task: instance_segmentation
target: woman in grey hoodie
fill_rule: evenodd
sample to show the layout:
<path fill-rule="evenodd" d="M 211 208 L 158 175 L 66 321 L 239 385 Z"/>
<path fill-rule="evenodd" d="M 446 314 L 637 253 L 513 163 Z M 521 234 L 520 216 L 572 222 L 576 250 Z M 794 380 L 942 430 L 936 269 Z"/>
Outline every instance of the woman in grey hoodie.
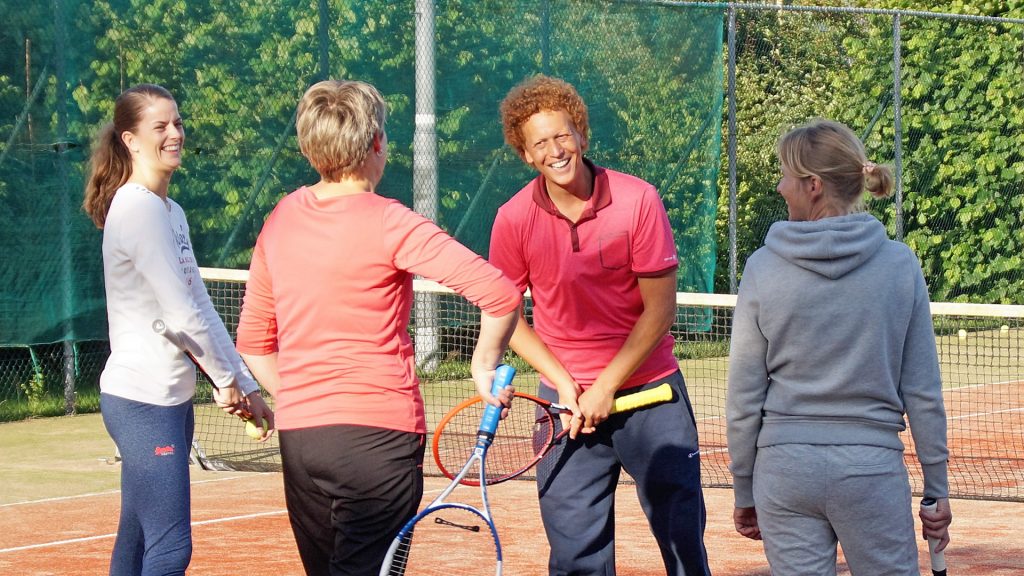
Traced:
<path fill-rule="evenodd" d="M 884 226 L 861 206 L 864 189 L 880 199 L 892 193 L 893 172 L 868 160 L 861 142 L 849 128 L 834 121 L 816 120 L 786 133 L 777 144 L 782 174 L 777 190 L 787 202 L 790 219 L 773 224 L 762 246 L 746 262 L 734 317 L 727 408 L 729 450 L 734 478 L 736 530 L 746 537 L 762 540 L 773 574 L 835 574 L 838 541 L 853 575 L 918 575 L 918 566 L 909 481 L 900 436 L 907 416 L 925 480 L 924 495 L 939 499 L 936 512 L 920 512 L 925 537 L 939 538 L 938 551 L 946 546 L 951 515 L 948 499 L 946 421 L 928 294 L 918 259 L 905 244 L 888 240 Z"/>

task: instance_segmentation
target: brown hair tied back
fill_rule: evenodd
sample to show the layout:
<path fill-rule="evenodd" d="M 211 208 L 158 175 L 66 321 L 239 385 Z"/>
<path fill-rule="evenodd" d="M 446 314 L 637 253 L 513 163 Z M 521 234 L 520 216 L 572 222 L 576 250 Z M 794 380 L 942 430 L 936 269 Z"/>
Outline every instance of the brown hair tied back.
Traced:
<path fill-rule="evenodd" d="M 123 132 L 136 130 L 143 112 L 150 102 L 155 99 L 175 100 L 170 92 L 160 86 L 153 84 L 141 84 L 123 91 L 115 101 L 113 120 L 102 127 L 95 138 L 91 158 L 91 167 L 89 176 L 86 182 L 83 209 L 91 218 L 99 229 L 104 227 L 106 217 L 116 191 L 131 177 L 132 165 L 130 154 L 120 137 Z"/>

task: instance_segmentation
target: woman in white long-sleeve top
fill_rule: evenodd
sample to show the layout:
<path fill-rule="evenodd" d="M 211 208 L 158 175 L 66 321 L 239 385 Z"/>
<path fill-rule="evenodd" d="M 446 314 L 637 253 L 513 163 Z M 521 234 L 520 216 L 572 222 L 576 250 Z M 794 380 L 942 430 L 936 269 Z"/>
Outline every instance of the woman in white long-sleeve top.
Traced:
<path fill-rule="evenodd" d="M 918 259 L 905 244 L 889 240 L 882 222 L 862 210 L 861 199 L 865 189 L 875 197 L 888 197 L 894 184 L 891 170 L 868 161 L 862 144 L 848 127 L 833 121 L 817 120 L 786 133 L 777 144 L 782 174 L 777 190 L 787 202 L 789 219 L 772 225 L 764 245 L 748 259 L 742 278 L 733 324 L 727 409 L 729 450 L 734 477 L 736 530 L 746 537 L 762 539 L 773 574 L 835 574 L 838 541 L 853 575 L 918 575 L 918 566 L 909 481 L 900 436 L 908 417 L 925 480 L 924 495 L 939 499 L 936 512 L 921 512 L 924 536 L 939 538 L 938 550 L 946 547 L 951 516 L 948 499 L 946 421 L 928 293 Z"/>
<path fill-rule="evenodd" d="M 92 154 L 92 170 L 86 185 L 84 209 L 103 232 L 103 258 L 111 353 L 100 379 L 102 418 L 122 457 L 122 508 L 110 568 L 110 575 L 184 574 L 192 554 L 188 458 L 194 426 L 192 403 L 196 383 L 195 368 L 182 348 L 189 352 L 213 380 L 215 403 L 227 412 L 267 420 L 264 441 L 273 429 L 273 415 L 241 360 L 206 291 L 195 259 L 183 209 L 167 195 L 171 176 L 180 165 L 185 133 L 175 100 L 166 89 L 149 83 L 129 88 L 116 99 L 113 120 L 99 132 Z M 154 332 L 153 321 L 162 319 L 171 337 Z"/>

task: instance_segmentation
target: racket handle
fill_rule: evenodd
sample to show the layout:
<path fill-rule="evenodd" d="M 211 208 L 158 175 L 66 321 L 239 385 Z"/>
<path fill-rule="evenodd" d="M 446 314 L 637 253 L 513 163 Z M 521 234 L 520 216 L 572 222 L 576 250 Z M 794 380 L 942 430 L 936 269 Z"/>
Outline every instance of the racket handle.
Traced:
<path fill-rule="evenodd" d="M 642 407 L 672 400 L 674 396 L 673 390 L 667 382 L 654 388 L 630 394 L 616 398 L 614 401 L 611 413 L 624 412 L 637 409 Z"/>
<path fill-rule="evenodd" d="M 179 340 L 177 334 L 168 329 L 167 325 L 163 320 L 158 318 L 153 321 L 151 326 L 153 331 L 157 334 L 161 335 L 182 351 L 189 359 L 199 371 L 210 383 L 215 389 L 219 389 L 213 378 L 209 376 L 194 356 Z"/>
<path fill-rule="evenodd" d="M 155 333 L 164 337 L 176 347 L 183 351 L 198 368 L 200 366 L 188 349 L 183 346 L 175 332 L 169 329 L 165 322 L 161 319 L 158 318 L 153 321 L 151 327 Z"/>
<path fill-rule="evenodd" d="M 165 322 L 161 319 L 155 319 L 152 323 L 152 328 L 154 332 L 160 335 L 166 335 L 167 328 Z"/>
<path fill-rule="evenodd" d="M 928 544 L 930 557 L 931 569 L 933 576 L 947 576 L 945 559 L 942 551 L 936 552 L 935 548 L 938 543 L 938 539 L 929 537 Z M 935 498 L 927 497 L 922 499 L 921 504 L 921 510 L 931 512 L 936 510 L 937 506 L 937 502 Z"/>
<path fill-rule="evenodd" d="M 491 404 L 487 404 L 481 422 L 479 433 L 493 436 L 497 428 L 502 408 Z M 510 384 L 516 372 L 514 368 L 508 365 L 502 364 L 497 367 L 491 391 L 492 395 L 496 395 Z"/>
<path fill-rule="evenodd" d="M 175 346 L 187 354 L 192 361 L 198 366 L 198 364 L 187 349 L 183 346 L 175 332 L 169 329 L 167 325 L 161 318 L 153 320 L 151 327 L 154 332 L 155 333 L 162 336 Z"/>

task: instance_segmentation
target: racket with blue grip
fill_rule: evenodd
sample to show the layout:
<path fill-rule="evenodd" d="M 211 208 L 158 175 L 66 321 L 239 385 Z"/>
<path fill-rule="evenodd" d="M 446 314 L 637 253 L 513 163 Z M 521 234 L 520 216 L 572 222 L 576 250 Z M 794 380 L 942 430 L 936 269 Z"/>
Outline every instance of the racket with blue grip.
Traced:
<path fill-rule="evenodd" d="M 428 506 L 407 522 L 392 542 L 379 573 L 380 576 L 458 576 L 489 575 L 500 576 L 502 572 L 502 555 L 499 537 L 491 515 L 487 493 L 486 470 L 486 456 L 499 424 L 502 407 L 487 405 L 481 418 L 474 449 L 452 481 Z M 479 489 L 479 506 L 448 499 L 465 478 L 473 475 L 477 477 Z M 504 364 L 497 368 L 491 394 L 496 395 L 510 384 L 515 374 L 515 369 Z"/>

